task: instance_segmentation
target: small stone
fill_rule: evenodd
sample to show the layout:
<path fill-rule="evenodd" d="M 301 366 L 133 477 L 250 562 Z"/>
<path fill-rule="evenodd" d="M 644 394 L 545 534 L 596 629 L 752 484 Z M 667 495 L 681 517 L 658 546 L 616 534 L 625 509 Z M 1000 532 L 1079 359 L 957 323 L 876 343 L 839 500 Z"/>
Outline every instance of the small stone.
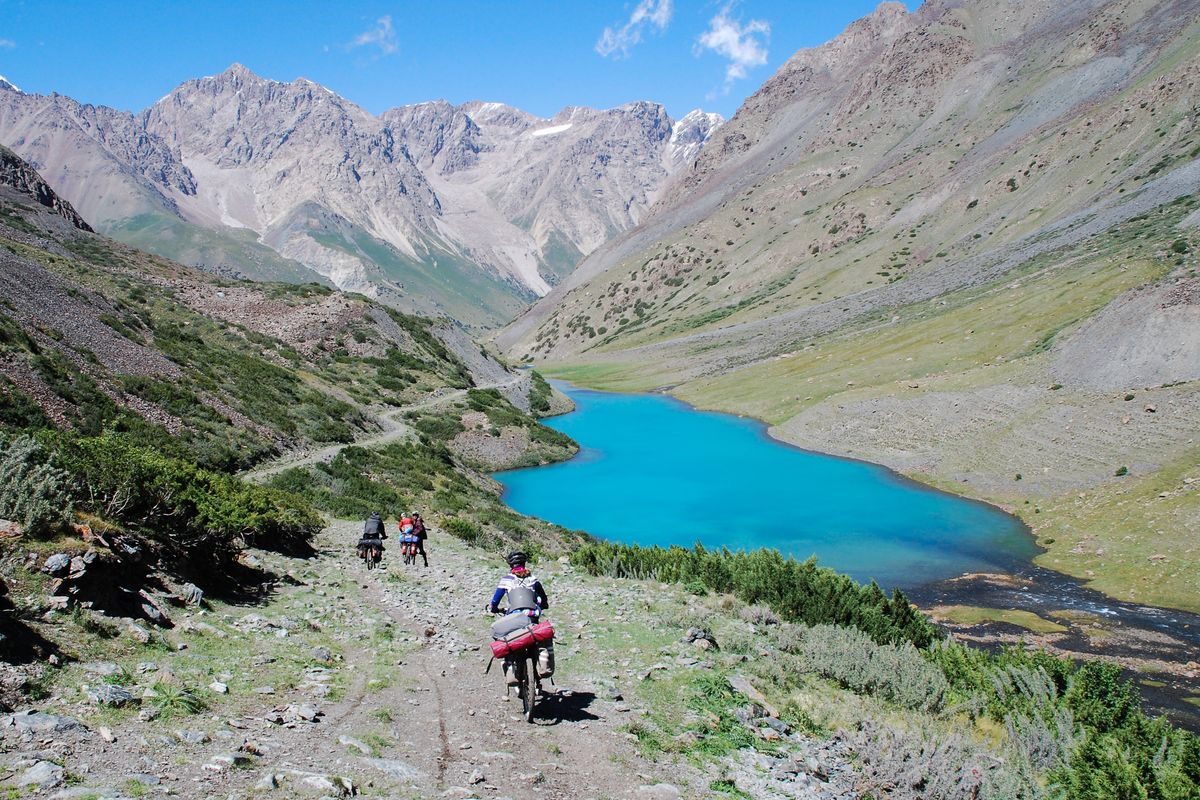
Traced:
<path fill-rule="evenodd" d="M 145 706 L 139 712 L 138 717 L 140 721 L 147 722 L 157 719 L 160 715 L 160 709 L 155 706 Z"/>
<path fill-rule="evenodd" d="M 485 776 L 480 770 L 476 769 L 470 773 L 468 780 L 468 784 L 473 785 L 482 784 L 485 780 Z"/>
<path fill-rule="evenodd" d="M 195 730 L 177 730 L 173 732 L 175 736 L 182 743 L 190 745 L 199 745 L 211 742 L 211 737 L 207 732 Z"/>
<path fill-rule="evenodd" d="M 312 659 L 321 663 L 332 663 L 334 660 L 334 655 L 327 647 L 319 646 L 312 649 Z"/>
<path fill-rule="evenodd" d="M 45 560 L 42 571 L 53 577 L 63 577 L 69 572 L 71 564 L 71 557 L 63 553 L 57 553 L 50 556 Z"/>
<path fill-rule="evenodd" d="M 129 635 L 136 641 L 143 645 L 151 643 L 152 636 L 150 632 L 136 623 L 130 623 L 126 629 Z"/>
<path fill-rule="evenodd" d="M 97 705 L 116 707 L 122 707 L 136 702 L 136 698 L 126 688 L 112 684 L 102 684 L 95 687 L 85 689 L 85 693 L 91 702 Z"/>
<path fill-rule="evenodd" d="M 116 742 L 116 737 L 109 728 L 101 726 L 97 730 L 97 732 L 101 738 L 110 743 Z"/>
<path fill-rule="evenodd" d="M 293 704 L 286 707 L 283 713 L 286 717 L 306 721 L 314 721 L 322 714 L 316 707 L 306 704 Z"/>
<path fill-rule="evenodd" d="M 213 692 L 219 694 L 227 694 L 229 691 L 228 685 L 219 681 L 215 681 L 207 687 Z"/>
<path fill-rule="evenodd" d="M 409 783 L 418 784 L 426 779 L 421 771 L 402 761 L 389 759 L 373 758 L 364 761 L 392 778 Z"/>
<path fill-rule="evenodd" d="M 271 695 L 275 694 L 275 689 L 271 686 L 262 686 L 254 688 L 253 692 L 257 694 L 266 695 Z"/>
<path fill-rule="evenodd" d="M 637 797 L 641 800 L 678 800 L 682 796 L 680 790 L 673 785 L 666 783 L 659 783 L 657 784 L 640 786 L 637 792 Z"/>
<path fill-rule="evenodd" d="M 61 785 L 65 779 L 65 772 L 64 768 L 50 761 L 39 761 L 24 771 L 15 782 L 17 786 L 37 786 L 44 789 L 52 788 Z"/>
<path fill-rule="evenodd" d="M 181 587 L 179 595 L 180 599 L 186 604 L 192 606 L 200 606 L 203 602 L 204 593 L 200 588 L 190 583 L 188 583 Z"/>
<path fill-rule="evenodd" d="M 92 662 L 81 665 L 84 670 L 90 673 L 102 676 L 116 675 L 121 672 L 120 666 L 113 662 Z"/>
<path fill-rule="evenodd" d="M 279 788 L 279 777 L 273 771 L 266 771 L 255 784 L 255 789 L 268 790 L 273 790 Z"/>
<path fill-rule="evenodd" d="M 212 765 L 216 765 L 217 769 L 213 771 L 220 771 L 234 766 L 241 767 L 249 766 L 253 763 L 253 759 L 248 755 L 234 752 L 215 755 L 210 760 L 209 764 L 204 765 L 206 769 Z"/>

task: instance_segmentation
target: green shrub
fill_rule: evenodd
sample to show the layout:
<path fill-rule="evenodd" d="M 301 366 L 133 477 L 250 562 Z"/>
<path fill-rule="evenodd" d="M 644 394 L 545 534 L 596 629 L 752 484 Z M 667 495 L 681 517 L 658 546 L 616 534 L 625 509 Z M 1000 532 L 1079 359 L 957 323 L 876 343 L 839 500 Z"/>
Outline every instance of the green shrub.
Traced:
<path fill-rule="evenodd" d="M 340 518 L 362 519 L 374 510 L 392 518 L 410 508 L 421 498 L 432 503 L 444 513 L 454 513 L 468 507 L 470 499 L 480 497 L 484 494 L 456 469 L 451 455 L 441 443 L 402 441 L 375 448 L 352 446 L 342 449 L 331 462 L 309 467 L 291 469 L 273 477 L 268 483 L 270 487 L 300 495 L 317 507 Z"/>
<path fill-rule="evenodd" d="M 195 715 L 205 710 L 207 706 L 203 699 L 190 690 L 174 683 L 156 682 L 152 685 L 153 695 L 149 699 L 150 704 L 157 708 L 164 719 L 180 716 Z"/>
<path fill-rule="evenodd" d="M 676 546 L 667 548 L 597 542 L 583 545 L 572 554 L 572 562 L 592 574 L 686 584 L 696 583 L 714 592 L 733 594 L 749 604 L 766 604 L 784 619 L 809 624 L 834 624 L 859 628 L 881 644 L 908 642 L 922 648 L 935 638 L 934 628 L 919 612 L 915 611 L 898 589 L 889 599 L 875 583 L 862 585 L 829 569 L 818 567 L 815 558 L 800 562 L 769 549 L 732 552 L 726 549 L 710 551 L 698 544 L 691 550 Z"/>
<path fill-rule="evenodd" d="M 28 435 L 10 439 L 0 434 L 0 516 L 19 523 L 31 535 L 40 536 L 67 525 L 70 521 L 73 502 L 69 487 L 69 475 L 48 463 L 48 455 L 38 441 Z"/>
<path fill-rule="evenodd" d="M 905 642 L 900 645 L 879 645 L 863 632 L 855 629 L 828 625 L 819 625 L 809 629 L 801 638 L 797 652 L 802 655 L 811 669 L 856 692 L 874 695 L 911 709 L 933 711 L 941 710 L 950 687 L 945 677 L 937 665 L 929 663 L 912 644 Z"/>
<path fill-rule="evenodd" d="M 1180 238 L 1173 242 L 1170 248 L 1171 251 L 1177 254 L 1185 254 L 1190 251 L 1190 247 L 1186 239 Z"/>
<path fill-rule="evenodd" d="M 108 432 L 98 437 L 77 437 L 66 433 L 47 436 L 56 446 L 56 459 L 74 481 L 79 504 L 87 511 L 144 532 L 149 538 L 181 554 L 198 559 L 227 560 L 244 544 L 288 551 L 300 549 L 322 526 L 322 520 L 309 503 L 297 496 L 271 488 L 254 485 L 227 474 L 215 473 L 134 444 L 126 435 Z"/>
<path fill-rule="evenodd" d="M 414 427 L 423 434 L 438 440 L 448 440 L 465 430 L 460 418 L 452 413 L 442 413 L 440 414 L 426 414 L 422 416 L 414 423 Z"/>
<path fill-rule="evenodd" d="M 443 526 L 448 532 L 469 544 L 476 544 L 483 538 L 484 534 L 483 530 L 477 525 L 469 520 L 458 517 L 447 519 Z"/>
<path fill-rule="evenodd" d="M 531 411 L 536 415 L 546 414 L 551 408 L 550 399 L 552 395 L 552 389 L 548 382 L 536 371 L 531 371 L 532 384 L 528 395 Z M 601 327 L 598 332 L 602 334 L 606 332 L 605 328 Z"/>

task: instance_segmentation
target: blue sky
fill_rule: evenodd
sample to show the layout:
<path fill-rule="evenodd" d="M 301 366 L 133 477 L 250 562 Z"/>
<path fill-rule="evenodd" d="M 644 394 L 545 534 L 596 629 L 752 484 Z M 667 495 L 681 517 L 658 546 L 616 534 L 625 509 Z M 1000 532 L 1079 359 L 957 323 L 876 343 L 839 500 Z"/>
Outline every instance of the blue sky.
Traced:
<path fill-rule="evenodd" d="M 547 118 L 568 104 L 605 108 L 641 99 L 662 102 L 676 119 L 697 106 L 727 116 L 796 50 L 825 42 L 875 7 L 876 1 L 815 2 L 811 0 L 628 0 L 548 1 L 324 2 L 135 0 L 96 2 L 36 0 L 0 0 L 0 74 L 26 92 L 64 94 L 84 102 L 140 111 L 187 79 L 216 73 L 239 61 L 261 76 L 287 82 L 303 75 L 378 114 L 394 106 L 442 98 L 458 104 L 473 99 L 504 102 Z"/>

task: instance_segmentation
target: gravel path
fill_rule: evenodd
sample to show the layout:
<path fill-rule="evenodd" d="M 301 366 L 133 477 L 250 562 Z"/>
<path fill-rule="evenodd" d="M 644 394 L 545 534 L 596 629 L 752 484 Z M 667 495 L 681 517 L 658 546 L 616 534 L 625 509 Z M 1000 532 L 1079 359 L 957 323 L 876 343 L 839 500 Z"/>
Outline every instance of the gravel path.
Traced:
<path fill-rule="evenodd" d="M 401 417 L 411 412 L 426 410 L 462 399 L 467 396 L 467 390 L 453 390 L 430 397 L 415 404 L 388 411 L 378 417 L 382 431 L 369 437 L 357 440 L 351 444 L 360 447 L 377 447 L 408 438 L 413 432 L 411 427 L 402 421 Z M 259 482 L 288 469 L 329 462 L 349 444 L 339 443 L 312 451 L 288 454 L 270 463 L 241 474 L 244 479 Z M 518 376 L 505 381 L 479 386 L 480 390 L 494 388 L 504 390 L 525 380 L 525 376 Z"/>

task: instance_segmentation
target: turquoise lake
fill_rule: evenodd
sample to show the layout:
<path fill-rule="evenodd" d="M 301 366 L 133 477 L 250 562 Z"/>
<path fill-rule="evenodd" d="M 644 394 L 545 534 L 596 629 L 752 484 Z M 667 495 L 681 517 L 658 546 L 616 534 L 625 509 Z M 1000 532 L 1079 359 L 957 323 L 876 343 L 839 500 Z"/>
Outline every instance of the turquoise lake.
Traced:
<path fill-rule="evenodd" d="M 864 581 L 874 579 L 886 588 L 896 586 L 906 589 L 976 571 L 1009 571 L 1038 552 L 1021 521 L 995 508 L 923 487 L 880 466 L 804 451 L 769 438 L 764 423 L 731 415 L 698 411 L 668 396 L 597 392 L 555 383 L 577 403 L 575 412 L 543 421 L 577 440 L 583 450 L 568 462 L 495 474 L 505 488 L 504 499 L 515 510 L 609 540 L 647 545 L 694 545 L 735 549 L 775 548 L 801 560 L 815 554 L 820 563 Z"/>

